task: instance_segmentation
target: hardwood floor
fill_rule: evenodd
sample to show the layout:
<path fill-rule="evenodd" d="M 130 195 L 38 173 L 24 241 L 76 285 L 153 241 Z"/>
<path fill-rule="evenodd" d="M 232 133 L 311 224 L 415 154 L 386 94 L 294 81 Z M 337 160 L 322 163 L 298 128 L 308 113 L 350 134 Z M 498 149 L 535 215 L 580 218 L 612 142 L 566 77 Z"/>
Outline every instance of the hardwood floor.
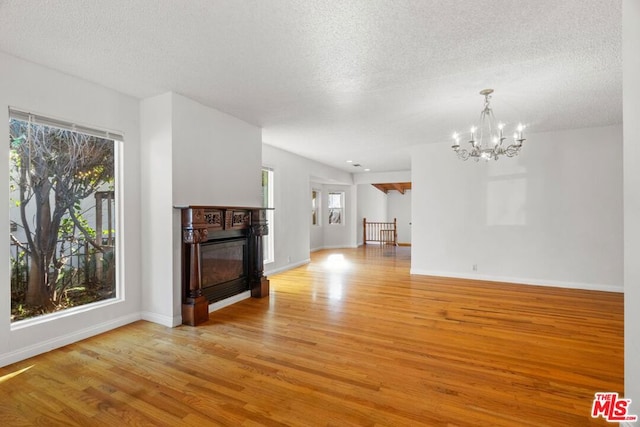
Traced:
<path fill-rule="evenodd" d="M 343 426 L 563 426 L 612 425 L 589 416 L 594 393 L 600 391 L 623 391 L 623 294 L 412 276 L 408 273 L 410 248 L 373 247 L 315 252 L 311 264 L 271 277 L 271 297 L 246 300 L 211 314 L 211 320 L 198 328 L 183 326 L 171 329 L 142 321 L 4 368 L 0 368 L 0 425 L 114 425 Z M 640 406 L 631 407 L 637 415 Z"/>

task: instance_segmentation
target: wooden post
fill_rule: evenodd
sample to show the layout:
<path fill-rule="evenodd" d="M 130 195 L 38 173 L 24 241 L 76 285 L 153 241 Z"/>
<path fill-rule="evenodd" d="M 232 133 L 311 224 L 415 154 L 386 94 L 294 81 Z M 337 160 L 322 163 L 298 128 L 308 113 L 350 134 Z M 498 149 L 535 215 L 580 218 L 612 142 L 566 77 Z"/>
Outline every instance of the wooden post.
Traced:
<path fill-rule="evenodd" d="M 98 247 L 102 247 L 103 220 L 103 196 L 102 192 L 95 192 L 96 206 L 96 219 L 95 242 Z M 103 281 L 103 262 L 102 264 L 103 257 L 103 253 L 99 251 L 95 252 L 96 273 L 96 277 L 99 281 Z"/>
<path fill-rule="evenodd" d="M 251 217 L 251 222 L 250 231 L 251 241 L 250 243 L 253 247 L 252 251 L 253 270 L 250 278 L 251 296 L 255 298 L 260 298 L 269 296 L 269 280 L 264 276 L 263 249 L 263 237 L 268 235 L 268 226 L 266 216 L 266 209 L 253 209 Z"/>
<path fill-rule="evenodd" d="M 394 233 L 393 242 L 394 246 L 397 246 L 398 242 L 397 241 L 397 218 L 394 218 L 393 227 Z"/>
<path fill-rule="evenodd" d="M 363 245 L 365 245 L 367 244 L 367 240 L 366 223 L 366 218 L 363 218 Z"/>
<path fill-rule="evenodd" d="M 208 305 L 208 300 L 202 293 L 200 255 L 200 246 L 201 242 L 206 241 L 208 236 L 208 230 L 204 221 L 204 209 L 185 209 L 182 211 L 183 221 L 183 242 L 189 247 L 190 261 L 188 274 L 189 278 L 189 288 L 186 292 L 186 297 L 182 305 L 182 322 L 187 325 L 194 326 L 209 320 Z"/>
<path fill-rule="evenodd" d="M 108 237 L 107 241 L 107 245 L 112 246 L 114 245 L 112 233 L 113 224 L 112 211 L 112 204 L 114 199 L 113 194 L 113 192 L 109 192 L 108 194 L 107 192 L 107 210 L 108 224 L 107 233 Z"/>

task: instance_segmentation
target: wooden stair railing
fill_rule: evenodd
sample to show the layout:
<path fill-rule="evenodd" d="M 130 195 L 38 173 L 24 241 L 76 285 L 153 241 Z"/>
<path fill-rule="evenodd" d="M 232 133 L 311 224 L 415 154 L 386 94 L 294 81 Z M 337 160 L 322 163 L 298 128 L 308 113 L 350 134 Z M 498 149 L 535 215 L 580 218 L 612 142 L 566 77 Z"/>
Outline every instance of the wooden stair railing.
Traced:
<path fill-rule="evenodd" d="M 366 218 L 363 218 L 363 244 L 365 245 L 369 242 L 376 242 L 382 244 L 390 244 L 395 246 L 398 244 L 397 239 L 397 219 L 394 218 L 393 222 L 368 222 Z"/>

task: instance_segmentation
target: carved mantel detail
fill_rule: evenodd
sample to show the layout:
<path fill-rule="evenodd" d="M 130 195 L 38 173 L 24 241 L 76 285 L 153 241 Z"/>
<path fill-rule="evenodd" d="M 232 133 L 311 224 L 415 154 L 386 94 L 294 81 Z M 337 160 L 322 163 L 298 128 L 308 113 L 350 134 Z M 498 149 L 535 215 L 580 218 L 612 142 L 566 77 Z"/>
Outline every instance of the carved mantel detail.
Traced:
<path fill-rule="evenodd" d="M 204 222 L 209 226 L 222 228 L 223 224 L 223 212 L 218 210 L 211 210 L 204 213 Z"/>
<path fill-rule="evenodd" d="M 187 244 L 195 244 L 200 243 L 208 239 L 208 229 L 204 228 L 202 229 L 187 229 L 183 230 L 183 242 Z"/>

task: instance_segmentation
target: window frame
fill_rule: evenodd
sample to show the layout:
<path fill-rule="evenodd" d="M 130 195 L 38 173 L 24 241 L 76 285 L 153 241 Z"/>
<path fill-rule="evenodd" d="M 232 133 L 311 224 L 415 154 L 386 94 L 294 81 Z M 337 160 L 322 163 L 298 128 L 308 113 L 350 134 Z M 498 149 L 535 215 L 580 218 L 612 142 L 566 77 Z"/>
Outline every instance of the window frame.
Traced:
<path fill-rule="evenodd" d="M 345 226 L 345 192 L 338 190 L 332 190 L 328 191 L 327 198 L 327 222 L 329 226 Z M 331 195 L 339 195 L 340 207 L 331 207 Z M 332 213 L 336 213 L 334 212 L 339 212 L 338 222 L 332 222 Z"/>
<path fill-rule="evenodd" d="M 322 191 L 316 188 L 312 188 L 311 193 L 312 193 L 311 202 L 311 210 L 312 214 L 311 225 L 315 227 L 319 227 L 322 226 Z M 315 216 L 315 223 L 314 220 L 314 214 Z"/>
<path fill-rule="evenodd" d="M 268 234 L 263 237 L 263 264 L 267 264 L 275 262 L 275 258 L 274 209 L 274 185 L 275 177 L 274 169 L 266 166 L 262 166 L 261 173 L 263 183 L 262 187 L 263 193 L 263 207 L 270 208 L 266 212 L 266 216 L 268 227 Z M 267 174 L 267 180 L 266 193 L 265 195 L 264 177 L 265 171 Z"/>
<path fill-rule="evenodd" d="M 123 198 L 123 168 L 124 138 L 123 133 L 89 125 L 83 125 L 73 122 L 30 112 L 9 106 L 8 111 L 8 121 L 14 119 L 75 132 L 95 137 L 111 140 L 113 144 L 113 191 L 114 195 L 113 202 L 113 226 L 115 230 L 115 236 L 113 236 L 115 272 L 114 277 L 114 295 L 110 298 L 94 301 L 60 310 L 10 322 L 10 330 L 14 331 L 54 321 L 61 318 L 67 317 L 121 303 L 125 300 L 124 275 L 124 240 L 125 230 L 123 216 L 124 203 Z"/>

